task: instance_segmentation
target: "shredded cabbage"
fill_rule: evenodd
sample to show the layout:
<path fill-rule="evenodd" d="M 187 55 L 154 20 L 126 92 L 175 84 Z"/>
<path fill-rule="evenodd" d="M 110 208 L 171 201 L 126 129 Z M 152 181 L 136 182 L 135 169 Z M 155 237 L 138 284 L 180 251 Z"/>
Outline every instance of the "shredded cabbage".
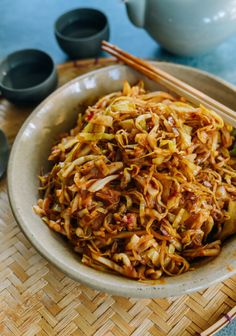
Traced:
<path fill-rule="evenodd" d="M 220 116 L 202 106 L 195 107 L 165 92 L 146 92 L 142 82 L 132 87 L 126 81 L 122 91 L 112 93 L 99 99 L 93 106 L 88 107 L 84 114 L 79 114 L 76 126 L 68 134 L 63 136 L 52 149 L 49 158 L 53 163 L 52 169 L 46 174 L 40 177 L 40 187 L 41 197 L 33 209 L 51 229 L 67 237 L 81 257 L 82 263 L 103 271 L 111 271 L 130 278 L 141 280 L 156 280 L 163 276 L 173 276 L 187 271 L 195 260 L 200 257 L 214 257 L 220 253 L 222 240 L 236 232 L 236 161 L 230 156 L 235 130 L 224 123 Z"/>

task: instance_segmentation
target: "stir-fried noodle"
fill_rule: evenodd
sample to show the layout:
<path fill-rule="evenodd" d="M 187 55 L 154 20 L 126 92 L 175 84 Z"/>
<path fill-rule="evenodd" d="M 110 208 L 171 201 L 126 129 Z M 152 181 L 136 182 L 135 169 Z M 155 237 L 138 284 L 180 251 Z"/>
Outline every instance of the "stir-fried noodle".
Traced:
<path fill-rule="evenodd" d="M 145 92 L 142 82 L 132 88 L 126 81 L 122 91 L 113 93 L 103 97 L 94 105 L 87 108 L 86 113 L 78 115 L 77 125 L 53 147 L 49 159 L 54 164 L 50 172 L 40 177 L 42 197 L 34 208 L 36 212 L 51 229 L 66 236 L 80 255 L 83 263 L 100 270 L 111 270 L 130 278 L 139 279 L 157 279 L 164 275 L 176 275 L 187 271 L 193 261 L 202 257 L 213 257 L 219 254 L 222 240 L 235 232 L 236 214 L 236 169 L 235 160 L 230 157 L 229 149 L 232 144 L 231 126 L 225 124 L 219 116 L 202 106 L 195 107 L 165 92 Z"/>

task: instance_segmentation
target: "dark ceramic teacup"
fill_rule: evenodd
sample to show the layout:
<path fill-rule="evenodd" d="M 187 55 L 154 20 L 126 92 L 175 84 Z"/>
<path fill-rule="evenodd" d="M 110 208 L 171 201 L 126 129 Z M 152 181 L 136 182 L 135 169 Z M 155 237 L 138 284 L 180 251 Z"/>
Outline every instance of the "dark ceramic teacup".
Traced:
<path fill-rule="evenodd" d="M 51 57 L 46 53 L 40 50 L 34 49 L 26 49 L 17 51 L 7 56 L 0 64 L 0 91 L 5 98 L 14 103 L 21 104 L 31 104 L 38 103 L 49 95 L 57 86 L 57 73 L 55 65 Z"/>
<path fill-rule="evenodd" d="M 55 23 L 55 35 L 59 45 L 71 58 L 83 58 L 96 57 L 99 53 L 101 49 L 101 40 L 109 40 L 109 25 L 107 17 L 100 11 L 95 9 L 85 8 L 77 9 L 68 12 L 59 17 Z"/>

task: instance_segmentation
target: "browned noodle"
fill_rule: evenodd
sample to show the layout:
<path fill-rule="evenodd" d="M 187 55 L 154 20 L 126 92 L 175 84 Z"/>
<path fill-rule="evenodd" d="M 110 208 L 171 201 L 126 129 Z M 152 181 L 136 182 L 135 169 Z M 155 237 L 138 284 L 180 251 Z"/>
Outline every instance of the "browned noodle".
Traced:
<path fill-rule="evenodd" d="M 146 92 L 141 84 L 131 87 L 126 81 L 123 90 L 103 97 L 94 105 L 87 108 L 85 114 L 79 114 L 76 126 L 53 147 L 49 158 L 54 164 L 50 172 L 40 177 L 42 195 L 34 209 L 52 229 L 66 236 L 71 242 L 77 252 L 81 254 L 83 263 L 99 269 L 110 269 L 127 277 L 138 279 L 157 279 L 164 275 L 176 275 L 188 270 L 192 261 L 200 257 L 217 256 L 221 248 L 221 241 L 235 232 L 236 208 L 236 178 L 235 161 L 230 156 L 229 149 L 232 144 L 231 126 L 225 124 L 219 116 L 202 106 L 195 107 L 164 92 Z"/>

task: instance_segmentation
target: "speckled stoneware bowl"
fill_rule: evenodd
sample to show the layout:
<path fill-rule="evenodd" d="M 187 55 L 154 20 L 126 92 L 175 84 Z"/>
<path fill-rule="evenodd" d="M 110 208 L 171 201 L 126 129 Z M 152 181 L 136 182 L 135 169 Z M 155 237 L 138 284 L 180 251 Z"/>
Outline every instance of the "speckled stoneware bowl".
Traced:
<path fill-rule="evenodd" d="M 236 237 L 228 241 L 223 248 L 221 253 L 216 259 L 212 260 L 193 271 L 158 282 L 149 285 L 117 276 L 98 271 L 81 264 L 79 256 L 74 252 L 61 236 L 51 231 L 33 211 L 32 206 L 37 203 L 38 191 L 38 175 L 42 167 L 47 170 L 47 158 L 53 143 L 59 134 L 70 129 L 75 123 L 78 110 L 82 110 L 100 96 L 120 89 L 125 78 L 134 84 L 139 79 L 143 79 L 148 89 L 157 89 L 158 85 L 148 80 L 138 73 L 123 65 L 116 65 L 92 72 L 77 78 L 56 91 L 38 106 L 26 121 L 20 131 L 14 143 L 10 158 L 8 174 L 8 183 L 11 206 L 16 219 L 29 240 L 42 255 L 70 277 L 96 289 L 117 295 L 143 298 L 148 297 L 167 297 L 181 295 L 208 287 L 231 276 L 236 273 Z M 158 63 L 159 67 L 182 79 L 236 110 L 236 89 L 228 84 L 203 72 L 177 65 L 164 63 Z"/>

